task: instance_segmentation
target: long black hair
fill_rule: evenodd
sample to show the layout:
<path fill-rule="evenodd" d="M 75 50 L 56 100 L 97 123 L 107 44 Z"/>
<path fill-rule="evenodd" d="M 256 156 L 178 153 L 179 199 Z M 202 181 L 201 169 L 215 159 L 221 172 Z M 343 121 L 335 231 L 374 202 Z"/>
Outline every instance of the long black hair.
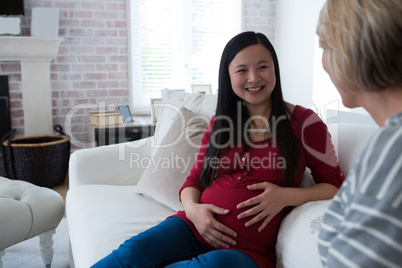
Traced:
<path fill-rule="evenodd" d="M 239 146 L 247 144 L 245 141 L 244 130 L 246 123 L 250 118 L 246 106 L 242 104 L 242 99 L 235 94 L 232 88 L 228 69 L 230 64 L 236 55 L 243 49 L 249 46 L 257 44 L 262 44 L 270 51 L 274 64 L 276 83 L 275 87 L 271 95 L 272 103 L 271 112 L 269 120 L 271 132 L 275 127 L 275 137 L 276 143 L 279 147 L 281 155 L 285 161 L 285 167 L 283 170 L 284 185 L 288 185 L 293 182 L 298 156 L 296 143 L 296 139 L 293 133 L 288 116 L 290 112 L 283 99 L 278 61 L 276 53 L 272 45 L 268 39 L 264 34 L 252 32 L 244 32 L 235 36 L 228 42 L 223 51 L 219 67 L 218 96 L 215 118 L 211 134 L 211 138 L 206 153 L 205 160 L 201 176 L 201 184 L 204 189 L 210 186 L 216 178 L 218 170 L 217 159 L 222 156 L 223 148 L 228 149 L 228 147 Z M 235 130 L 230 133 L 229 129 Z"/>

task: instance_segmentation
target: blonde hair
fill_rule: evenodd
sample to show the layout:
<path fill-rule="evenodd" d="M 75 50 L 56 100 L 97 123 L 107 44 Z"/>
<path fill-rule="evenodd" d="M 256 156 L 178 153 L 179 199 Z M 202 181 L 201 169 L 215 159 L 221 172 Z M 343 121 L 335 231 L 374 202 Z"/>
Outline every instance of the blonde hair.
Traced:
<path fill-rule="evenodd" d="M 328 0 L 321 11 L 319 21 L 316 32 L 319 37 L 320 45 L 326 52 L 330 69 L 336 84 L 342 88 L 346 88 L 350 85 L 355 85 L 367 91 L 379 91 L 394 85 L 402 85 L 402 0 Z"/>

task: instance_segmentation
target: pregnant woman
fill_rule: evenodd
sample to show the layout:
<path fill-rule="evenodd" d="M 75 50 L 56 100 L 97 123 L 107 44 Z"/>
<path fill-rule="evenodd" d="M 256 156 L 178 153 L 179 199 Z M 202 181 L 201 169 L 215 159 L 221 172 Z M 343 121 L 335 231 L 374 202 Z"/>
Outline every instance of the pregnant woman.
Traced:
<path fill-rule="evenodd" d="M 224 49 L 220 63 L 218 100 L 216 114 L 211 120 L 202 139 L 202 145 L 190 174 L 180 191 L 180 196 L 184 209 L 156 226 L 126 241 L 117 249 L 92 267 L 271 267 L 275 267 L 275 247 L 277 234 L 282 220 L 292 207 L 312 201 L 332 198 L 344 180 L 326 126 L 312 110 L 286 103 L 282 96 L 278 60 L 273 46 L 263 34 L 251 32 L 244 32 L 231 39 Z M 316 185 L 306 188 L 300 188 L 301 179 L 306 167 L 310 168 Z"/>

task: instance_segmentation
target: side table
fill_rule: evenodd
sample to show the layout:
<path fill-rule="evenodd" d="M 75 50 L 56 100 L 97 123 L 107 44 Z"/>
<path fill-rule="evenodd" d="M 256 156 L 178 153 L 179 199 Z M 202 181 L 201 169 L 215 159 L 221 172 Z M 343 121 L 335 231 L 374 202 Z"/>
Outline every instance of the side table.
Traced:
<path fill-rule="evenodd" d="M 106 126 L 102 126 L 94 127 L 94 134 L 95 142 L 96 146 L 100 146 L 113 144 L 132 141 L 148 137 L 153 135 L 155 130 L 155 124 L 150 122 L 150 117 L 139 117 L 133 116 L 133 122 L 118 125 Z"/>

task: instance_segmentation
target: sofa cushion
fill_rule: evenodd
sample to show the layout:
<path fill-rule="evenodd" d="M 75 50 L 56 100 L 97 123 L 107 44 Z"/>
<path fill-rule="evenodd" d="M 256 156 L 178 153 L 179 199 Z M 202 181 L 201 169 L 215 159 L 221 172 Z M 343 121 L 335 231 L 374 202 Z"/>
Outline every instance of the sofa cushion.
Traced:
<path fill-rule="evenodd" d="M 179 200 L 179 191 L 184 182 L 189 174 L 191 169 L 194 164 L 200 145 L 202 137 L 208 123 L 206 118 L 195 114 L 182 106 L 174 118 L 169 128 L 156 151 L 148 160 L 142 158 L 140 162 L 147 166 L 136 188 L 137 193 L 140 193 L 152 198 L 161 203 L 176 211 L 184 209 Z"/>
<path fill-rule="evenodd" d="M 301 267 L 316 268 L 322 268 L 319 257 L 317 241 L 323 215 L 331 200 L 324 200 L 322 201 L 308 202 L 298 207 L 294 208 L 292 212 L 286 216 L 281 225 L 276 246 L 277 264 L 276 268 L 280 268 L 284 267 L 289 268 L 297 268 Z"/>
<path fill-rule="evenodd" d="M 135 193 L 135 186 L 97 185 L 82 185 L 69 189 L 67 196 L 67 205 L 66 210 L 72 254 L 74 261 L 75 267 L 89 267 L 110 253 L 126 240 L 154 226 L 169 216 L 174 214 L 174 211 L 150 199 Z"/>
<path fill-rule="evenodd" d="M 179 113 L 181 107 L 184 107 L 198 115 L 205 117 L 209 121 L 215 113 L 217 100 L 217 94 L 211 94 L 205 95 L 194 93 L 190 93 L 179 91 L 175 91 L 167 89 L 162 90 L 162 101 L 157 118 L 158 118 L 154 135 L 154 143 L 152 147 L 152 154 L 154 154 L 156 150 L 162 141 L 167 132 L 167 131 L 172 123 L 173 118 Z"/>

